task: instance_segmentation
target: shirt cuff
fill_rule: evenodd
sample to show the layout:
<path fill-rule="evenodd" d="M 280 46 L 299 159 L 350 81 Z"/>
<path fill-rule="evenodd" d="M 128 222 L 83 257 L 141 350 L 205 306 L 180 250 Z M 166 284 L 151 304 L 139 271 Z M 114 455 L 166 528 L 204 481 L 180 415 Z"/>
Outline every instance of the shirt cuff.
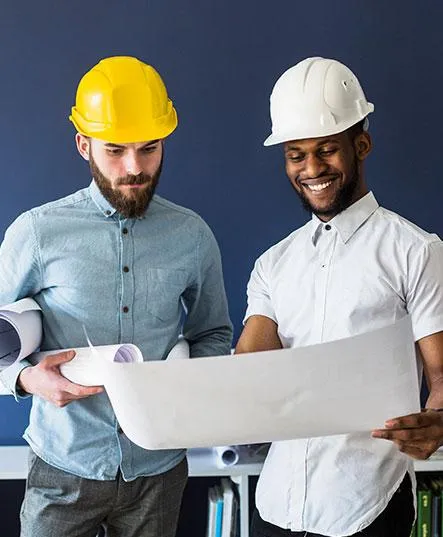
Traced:
<path fill-rule="evenodd" d="M 270 304 L 264 301 L 259 302 L 255 302 L 252 306 L 248 306 L 245 316 L 243 320 L 244 325 L 250 316 L 257 315 L 261 315 L 269 318 L 277 324 L 277 320 L 273 309 Z"/>
<path fill-rule="evenodd" d="M 414 338 L 415 341 L 418 341 L 423 338 L 430 335 L 443 331 L 443 316 L 437 316 L 425 320 L 419 319 L 416 323 L 413 316 L 412 319 L 412 326 Z"/>
<path fill-rule="evenodd" d="M 17 383 L 18 378 L 22 370 L 32 365 L 26 360 L 20 360 L 0 371 L 0 380 L 8 391 L 8 394 L 13 395 L 17 402 L 21 400 L 25 399 L 31 396 L 31 394 L 29 394 L 20 389 Z"/>

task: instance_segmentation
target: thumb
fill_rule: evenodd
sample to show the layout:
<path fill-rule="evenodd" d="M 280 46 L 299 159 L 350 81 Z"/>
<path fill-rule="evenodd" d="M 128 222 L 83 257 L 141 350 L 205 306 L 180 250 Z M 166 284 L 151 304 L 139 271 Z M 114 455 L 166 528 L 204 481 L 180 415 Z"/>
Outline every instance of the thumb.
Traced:
<path fill-rule="evenodd" d="M 47 356 L 44 359 L 45 365 L 48 367 L 53 367 L 58 366 L 64 363 L 68 362 L 73 359 L 76 354 L 74 350 L 63 351 L 58 353 Z"/>

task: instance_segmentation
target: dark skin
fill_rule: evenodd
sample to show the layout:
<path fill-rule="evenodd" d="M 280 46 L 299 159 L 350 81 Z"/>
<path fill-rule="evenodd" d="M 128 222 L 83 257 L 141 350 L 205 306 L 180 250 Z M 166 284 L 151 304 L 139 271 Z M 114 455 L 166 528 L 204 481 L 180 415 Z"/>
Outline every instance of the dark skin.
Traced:
<path fill-rule="evenodd" d="M 294 189 L 303 196 L 320 219 L 327 222 L 342 209 L 337 209 L 337 201 L 341 190 L 356 180 L 356 184 L 348 203 L 347 207 L 362 197 L 368 192 L 363 175 L 363 164 L 372 147 L 371 139 L 367 132 L 361 132 L 352 137 L 346 132 L 332 136 L 287 142 L 284 148 L 285 152 L 286 172 Z M 385 428 L 372 431 L 372 437 L 393 441 L 401 451 L 416 459 L 426 459 L 443 444 L 443 413 L 432 409 L 443 408 L 443 331 L 422 338 L 417 343 L 418 349 L 422 357 L 424 372 L 430 393 L 425 408 L 422 412 L 390 419 L 385 422 Z M 278 333 L 278 325 L 270 318 L 260 315 L 253 315 L 247 321 L 236 347 L 235 354 L 281 349 L 282 345 Z"/>

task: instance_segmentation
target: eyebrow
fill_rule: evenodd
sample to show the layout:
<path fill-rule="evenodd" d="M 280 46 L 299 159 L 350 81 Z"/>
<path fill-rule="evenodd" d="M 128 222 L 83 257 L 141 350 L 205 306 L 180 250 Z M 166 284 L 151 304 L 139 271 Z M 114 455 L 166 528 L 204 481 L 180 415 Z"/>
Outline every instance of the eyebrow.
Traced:
<path fill-rule="evenodd" d="M 127 146 L 119 144 L 108 142 L 106 144 L 105 142 L 105 147 L 114 148 L 123 148 Z M 159 141 L 159 139 L 155 140 L 153 140 L 146 143 L 142 145 L 142 147 L 146 147 L 157 144 Z"/>
<path fill-rule="evenodd" d="M 339 141 L 337 139 L 333 138 L 329 138 L 325 140 L 323 140 L 316 145 L 315 147 L 318 148 L 329 143 L 339 143 Z M 299 151 L 304 149 L 302 147 L 295 145 L 288 145 L 286 149 L 286 151 L 297 150 Z"/>

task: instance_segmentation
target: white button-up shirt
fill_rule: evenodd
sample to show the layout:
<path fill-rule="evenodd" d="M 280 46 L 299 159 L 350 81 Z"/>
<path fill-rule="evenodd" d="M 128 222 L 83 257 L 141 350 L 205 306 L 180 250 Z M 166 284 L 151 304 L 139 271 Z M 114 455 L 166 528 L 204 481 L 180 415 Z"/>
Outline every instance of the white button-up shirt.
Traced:
<path fill-rule="evenodd" d="M 277 323 L 279 336 L 284 347 L 297 347 L 330 341 L 370 331 L 393 323 L 407 314 L 411 315 L 415 340 L 443 330 L 443 244 L 437 235 L 427 233 L 398 215 L 379 207 L 374 195 L 370 193 L 325 224 L 314 215 L 312 220 L 264 253 L 256 262 L 248 286 L 248 306 L 245 319 L 255 314 L 267 316 Z M 294 531 L 306 531 L 335 537 L 353 534 L 368 526 L 385 508 L 408 470 L 415 485 L 411 460 L 390 441 L 372 438 L 366 433 L 303 439 L 273 443 L 257 485 L 256 504 L 262 518 L 275 525 Z"/>

